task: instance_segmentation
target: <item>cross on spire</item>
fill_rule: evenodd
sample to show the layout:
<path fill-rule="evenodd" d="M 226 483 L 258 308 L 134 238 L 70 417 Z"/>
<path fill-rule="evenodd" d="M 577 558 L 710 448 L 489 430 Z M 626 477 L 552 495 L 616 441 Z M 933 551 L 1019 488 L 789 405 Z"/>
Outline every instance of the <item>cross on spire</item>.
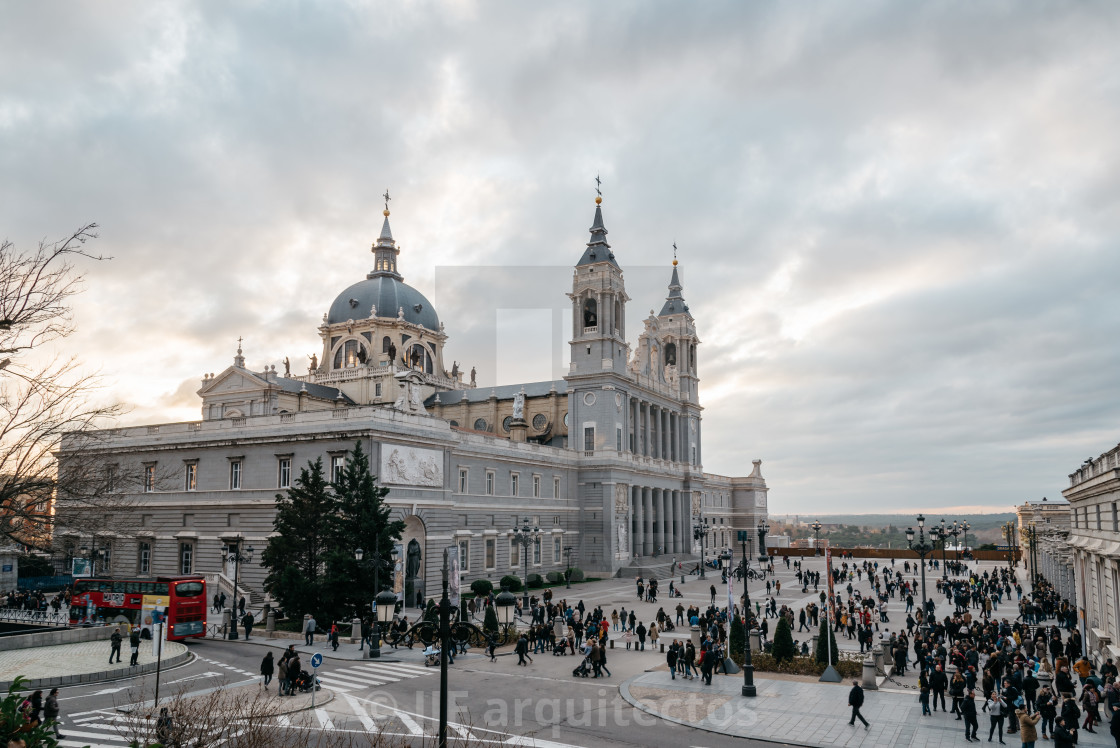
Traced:
<path fill-rule="evenodd" d="M 677 243 L 674 241 L 672 245 L 674 252 L 673 256 L 675 261 L 677 258 Z"/>
<path fill-rule="evenodd" d="M 240 353 L 241 351 L 243 338 L 239 335 L 238 342 L 238 352 Z"/>
<path fill-rule="evenodd" d="M 595 180 L 597 186 L 596 191 L 598 196 L 601 196 L 601 179 L 597 173 Z"/>
<path fill-rule="evenodd" d="M 385 203 L 385 210 L 388 211 L 388 205 L 391 199 L 390 194 L 388 188 L 387 189 L 383 196 Z"/>

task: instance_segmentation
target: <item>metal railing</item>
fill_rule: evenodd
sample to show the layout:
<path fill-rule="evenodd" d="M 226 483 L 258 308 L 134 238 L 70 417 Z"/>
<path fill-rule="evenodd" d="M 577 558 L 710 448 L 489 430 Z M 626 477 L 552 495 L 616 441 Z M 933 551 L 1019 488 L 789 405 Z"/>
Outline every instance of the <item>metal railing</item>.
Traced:
<path fill-rule="evenodd" d="M 55 613 L 53 610 L 27 610 L 12 608 L 0 608 L 0 621 L 15 623 L 25 623 L 46 626 L 70 627 L 69 611 Z"/>

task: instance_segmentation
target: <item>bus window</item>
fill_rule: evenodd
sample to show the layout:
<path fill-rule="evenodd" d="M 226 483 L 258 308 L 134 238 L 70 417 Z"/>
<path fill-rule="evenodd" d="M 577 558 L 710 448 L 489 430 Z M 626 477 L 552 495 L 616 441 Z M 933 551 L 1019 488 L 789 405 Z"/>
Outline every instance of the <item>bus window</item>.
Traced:
<path fill-rule="evenodd" d="M 175 589 L 177 595 L 181 597 L 190 597 L 202 594 L 204 587 L 203 582 L 195 582 L 184 582 L 176 584 Z"/>

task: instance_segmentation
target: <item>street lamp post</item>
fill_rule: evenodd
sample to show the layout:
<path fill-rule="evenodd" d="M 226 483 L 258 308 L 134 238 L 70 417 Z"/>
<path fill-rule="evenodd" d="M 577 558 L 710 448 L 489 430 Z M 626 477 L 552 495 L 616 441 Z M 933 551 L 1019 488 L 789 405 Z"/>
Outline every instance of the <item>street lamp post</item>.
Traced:
<path fill-rule="evenodd" d="M 752 655 L 750 643 L 750 603 L 748 578 L 746 574 L 747 550 L 746 544 L 748 536 L 748 531 L 738 531 L 738 538 L 741 544 L 744 573 L 743 577 L 744 599 L 742 628 L 744 640 L 744 663 L 743 667 L 744 681 L 741 691 L 743 697 L 755 697 L 757 692 L 754 684 Z"/>
<path fill-rule="evenodd" d="M 934 551 L 938 536 L 938 529 L 935 525 L 929 529 L 928 534 L 924 531 L 925 517 L 921 514 L 917 516 L 918 532 L 918 541 L 915 543 L 915 531 L 909 527 L 905 532 L 909 549 L 919 553 L 921 568 L 923 611 L 922 625 L 923 637 L 928 628 L 929 611 L 927 599 L 925 567 L 926 563 L 924 559 Z"/>
<path fill-rule="evenodd" d="M 814 531 L 815 537 L 815 556 L 821 556 L 820 541 L 820 531 L 823 527 L 819 521 L 816 521 L 809 527 Z"/>
<path fill-rule="evenodd" d="M 1029 524 L 1026 532 L 1027 536 L 1032 587 L 1036 584 L 1037 578 L 1037 569 L 1036 546 L 1037 534 L 1036 523 L 1032 521 Z"/>
<path fill-rule="evenodd" d="M 766 537 L 768 534 L 770 527 L 768 523 L 763 519 L 759 524 L 757 530 L 759 541 L 759 559 L 760 563 L 764 562 L 768 562 L 768 553 L 766 545 Z"/>
<path fill-rule="evenodd" d="M 972 527 L 968 521 L 964 521 L 961 526 L 962 540 L 961 545 L 962 549 L 961 556 L 966 558 L 968 553 L 967 536 L 968 530 Z"/>
<path fill-rule="evenodd" d="M 1009 520 L 1003 527 L 1003 534 L 1006 541 L 1009 570 L 1014 568 L 1015 564 L 1013 554 L 1013 545 L 1015 530 L 1015 524 Z"/>
<path fill-rule="evenodd" d="M 367 651 L 367 657 L 372 659 L 381 657 L 380 645 L 382 622 L 391 621 L 395 608 L 397 600 L 396 594 L 388 590 L 380 590 L 379 572 L 382 561 L 379 551 L 379 537 L 375 533 L 374 540 L 374 556 L 371 561 L 374 573 L 373 586 L 375 595 L 372 607 L 373 616 L 373 632 L 374 636 Z M 354 553 L 355 558 L 359 563 L 363 561 L 364 555 L 364 549 L 357 548 Z M 396 557 L 395 548 L 391 554 L 394 564 Z"/>
<path fill-rule="evenodd" d="M 940 535 L 942 543 L 943 566 L 946 567 L 943 574 L 943 578 L 947 579 L 947 562 L 945 550 L 948 543 L 948 538 L 951 537 L 954 539 L 954 545 L 956 539 L 961 533 L 960 525 L 955 520 L 951 526 L 947 526 L 942 518 L 940 526 Z"/>
<path fill-rule="evenodd" d="M 524 559 L 525 578 L 524 583 L 523 610 L 529 607 L 528 581 L 529 570 L 529 549 L 540 539 L 541 531 L 539 527 L 531 526 L 531 518 L 525 517 L 521 528 L 513 528 L 513 539 L 521 546 Z"/>
<path fill-rule="evenodd" d="M 565 574 L 566 588 L 570 590 L 570 581 L 572 568 L 571 565 L 571 554 L 574 547 L 568 546 L 562 549 L 566 556 L 566 565 Z"/>
<path fill-rule="evenodd" d="M 701 542 L 701 554 L 700 577 L 702 579 L 706 577 L 706 557 L 706 539 L 709 533 L 710 529 L 708 525 L 699 520 L 694 527 L 694 539 L 699 539 Z M 700 520 L 699 516 L 697 519 Z"/>
<path fill-rule="evenodd" d="M 231 614 L 231 625 L 228 639 L 233 640 L 238 639 L 237 623 L 238 595 L 240 566 L 244 563 L 251 563 L 254 551 L 254 547 L 250 546 L 242 553 L 243 536 L 239 533 L 233 540 L 232 544 L 228 551 L 228 559 L 235 564 L 232 607 Z"/>

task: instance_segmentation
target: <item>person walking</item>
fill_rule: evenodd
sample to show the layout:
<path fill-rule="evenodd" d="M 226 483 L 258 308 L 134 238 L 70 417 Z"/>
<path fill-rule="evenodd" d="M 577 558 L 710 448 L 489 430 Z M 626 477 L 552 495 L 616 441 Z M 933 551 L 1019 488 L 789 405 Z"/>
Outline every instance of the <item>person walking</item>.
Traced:
<path fill-rule="evenodd" d="M 589 655 L 593 671 L 593 677 L 597 678 L 601 677 L 601 649 L 597 640 L 592 639 Z"/>
<path fill-rule="evenodd" d="M 675 676 L 678 658 L 678 643 L 674 641 L 667 651 L 666 661 L 670 671 L 672 680 L 675 680 Z"/>
<path fill-rule="evenodd" d="M 515 651 L 519 658 L 517 665 L 522 666 L 528 666 L 525 657 L 528 652 L 528 640 L 523 632 L 516 643 Z"/>
<path fill-rule="evenodd" d="M 305 627 L 305 644 L 310 647 L 314 642 L 314 635 L 316 628 L 316 622 L 313 615 L 308 618 Z"/>
<path fill-rule="evenodd" d="M 930 675 L 930 687 L 933 698 L 932 711 L 936 713 L 938 701 L 940 700 L 942 711 L 946 711 L 945 691 L 948 686 L 948 679 L 939 664 L 936 670 Z"/>
<path fill-rule="evenodd" d="M 337 651 L 339 644 L 339 632 L 337 624 L 332 624 L 328 638 L 332 647 L 332 651 Z"/>
<path fill-rule="evenodd" d="M 262 687 L 267 690 L 274 674 L 274 665 L 273 654 L 270 650 L 262 660 L 260 667 L 260 672 L 262 676 Z"/>
<path fill-rule="evenodd" d="M 129 635 L 130 647 L 131 652 L 130 661 L 130 667 L 138 666 L 138 657 L 141 638 L 140 630 L 138 627 L 134 627 Z"/>
<path fill-rule="evenodd" d="M 860 711 L 864 701 L 864 692 L 858 681 L 852 681 L 853 686 L 849 693 L 849 698 L 848 703 L 852 710 L 852 713 L 849 725 L 854 726 L 857 717 L 863 724 L 866 730 L 869 728 L 869 724 Z"/>
<path fill-rule="evenodd" d="M 123 638 L 119 626 L 113 633 L 110 638 L 111 644 L 111 650 L 109 660 L 110 665 L 114 662 L 114 656 L 115 654 L 117 664 L 121 661 L 121 650 Z"/>
<path fill-rule="evenodd" d="M 980 742 L 977 735 L 978 729 L 978 723 L 975 699 L 975 690 L 969 690 L 961 703 L 961 711 L 964 717 L 966 733 L 966 741 L 973 742 L 971 741 Z"/>
<path fill-rule="evenodd" d="M 600 667 L 603 672 L 605 672 L 607 677 L 611 677 L 611 673 L 607 666 L 607 653 L 608 649 L 607 646 L 601 644 L 600 649 Z M 606 639 L 602 642 L 605 643 Z"/>
<path fill-rule="evenodd" d="M 647 631 L 643 623 L 639 622 L 635 632 L 638 639 L 638 643 L 636 649 L 639 651 L 644 651 L 645 642 Z"/>
<path fill-rule="evenodd" d="M 286 695 L 288 687 L 288 664 L 290 660 L 286 652 L 281 658 L 277 666 L 278 684 L 278 691 L 280 696 Z"/>
<path fill-rule="evenodd" d="M 44 705 L 44 716 L 47 726 L 53 728 L 55 738 L 59 740 L 64 739 L 64 735 L 60 734 L 59 729 L 60 719 L 60 709 L 58 701 L 58 688 L 54 688 L 50 690 Z"/>
<path fill-rule="evenodd" d="M 711 685 L 714 667 L 715 664 L 712 651 L 709 649 L 703 649 L 700 654 L 700 667 L 703 685 Z"/>
<path fill-rule="evenodd" d="M 246 641 L 249 639 L 255 622 L 253 614 L 250 612 L 243 614 L 242 623 L 245 633 L 244 637 Z"/>
<path fill-rule="evenodd" d="M 710 585 L 711 604 L 714 605 L 716 600 L 717 592 L 716 588 L 714 584 Z"/>

